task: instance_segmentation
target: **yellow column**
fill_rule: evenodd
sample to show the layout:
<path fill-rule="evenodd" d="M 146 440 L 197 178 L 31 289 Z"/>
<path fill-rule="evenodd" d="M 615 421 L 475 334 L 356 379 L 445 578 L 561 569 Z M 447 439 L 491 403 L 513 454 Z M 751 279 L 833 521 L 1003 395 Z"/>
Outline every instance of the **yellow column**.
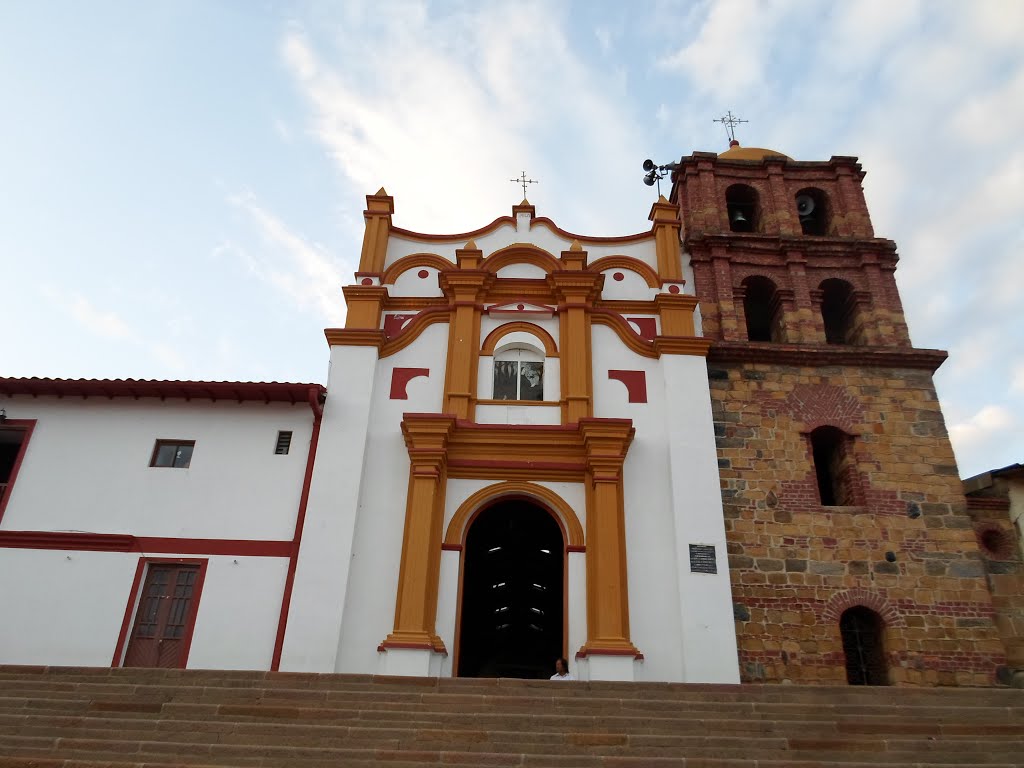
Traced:
<path fill-rule="evenodd" d="M 364 212 L 365 227 L 359 267 L 360 272 L 378 273 L 383 272 L 386 258 L 387 246 L 391 224 L 391 216 L 394 212 L 394 199 L 382 188 L 374 195 L 367 195 L 367 208 Z"/>
<path fill-rule="evenodd" d="M 658 268 L 658 273 L 663 281 L 678 281 L 683 279 L 681 256 L 680 237 L 681 225 L 677 207 L 661 196 L 653 205 L 648 218 L 653 222 Z"/>
<path fill-rule="evenodd" d="M 395 611 L 394 628 L 381 645 L 385 648 L 423 648 L 445 653 L 444 644 L 435 631 L 445 490 L 447 442 L 454 427 L 454 419 L 443 415 L 406 415 L 402 427 L 410 458 L 410 468 L 405 525 Z"/>
<path fill-rule="evenodd" d="M 586 654 L 637 655 L 638 651 L 630 641 L 623 485 L 622 469 L 627 450 L 634 434 L 631 421 L 624 419 L 590 419 L 581 420 L 579 427 L 587 452 L 587 488 L 586 553 L 588 640 L 580 652 Z"/>
<path fill-rule="evenodd" d="M 573 270 L 552 273 L 548 277 L 559 299 L 560 349 L 563 414 L 563 423 L 570 424 L 592 415 L 592 386 L 590 310 L 603 285 L 603 275 Z"/>
<path fill-rule="evenodd" d="M 483 297 L 486 289 L 494 279 L 492 274 L 476 268 L 483 254 L 470 241 L 465 248 L 456 252 L 460 268 L 443 272 L 438 276 L 441 286 L 449 300 L 451 311 L 443 409 L 444 413 L 455 415 L 458 419 L 472 419 L 474 414 L 480 342 L 480 323 Z"/>

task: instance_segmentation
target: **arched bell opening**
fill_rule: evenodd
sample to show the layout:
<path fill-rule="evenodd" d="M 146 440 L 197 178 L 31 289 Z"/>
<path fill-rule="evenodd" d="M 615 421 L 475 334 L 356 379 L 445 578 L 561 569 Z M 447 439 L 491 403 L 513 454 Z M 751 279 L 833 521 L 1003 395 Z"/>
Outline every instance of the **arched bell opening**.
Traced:
<path fill-rule="evenodd" d="M 457 673 L 458 677 L 512 677 L 545 679 L 551 675 L 555 659 L 564 655 L 565 635 L 565 542 L 561 526 L 550 512 L 531 499 L 501 499 L 479 512 L 469 525 L 463 550 L 462 581 L 458 624 Z"/>

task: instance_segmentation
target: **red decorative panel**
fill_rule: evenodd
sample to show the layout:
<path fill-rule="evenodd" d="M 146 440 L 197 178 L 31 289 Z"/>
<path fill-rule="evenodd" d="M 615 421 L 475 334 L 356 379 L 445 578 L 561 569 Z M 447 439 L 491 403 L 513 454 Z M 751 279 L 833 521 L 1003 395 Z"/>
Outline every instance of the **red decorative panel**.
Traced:
<path fill-rule="evenodd" d="M 404 400 L 408 399 L 406 388 L 409 381 L 420 376 L 425 377 L 429 377 L 429 369 L 425 368 L 405 368 L 395 367 L 392 372 L 392 378 L 390 394 L 390 400 Z"/>
<path fill-rule="evenodd" d="M 657 325 L 656 318 L 650 317 L 628 317 L 625 318 L 632 328 L 643 338 L 648 341 L 653 341 L 657 335 Z"/>
<path fill-rule="evenodd" d="M 384 321 L 384 333 L 389 338 L 394 337 L 403 330 L 406 326 L 416 315 L 414 314 L 390 314 L 385 316 Z"/>
<path fill-rule="evenodd" d="M 609 370 L 608 375 L 610 380 L 614 380 L 621 381 L 626 387 L 628 394 L 628 403 L 647 403 L 646 376 L 645 371 Z"/>

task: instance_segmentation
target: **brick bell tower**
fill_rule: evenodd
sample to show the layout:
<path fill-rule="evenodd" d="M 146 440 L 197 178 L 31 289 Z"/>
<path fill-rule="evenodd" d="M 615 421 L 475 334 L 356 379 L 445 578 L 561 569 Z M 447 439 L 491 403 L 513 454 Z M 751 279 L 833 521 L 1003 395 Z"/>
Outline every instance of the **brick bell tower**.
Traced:
<path fill-rule="evenodd" d="M 985 685 L 1022 659 L 1007 658 L 1008 631 L 994 607 L 932 378 L 947 353 L 912 347 L 894 277 L 898 259 L 894 242 L 874 235 L 861 184 L 865 174 L 856 158 L 836 156 L 827 161 L 796 161 L 776 151 L 741 147 L 734 140 L 723 154 L 697 152 L 682 159 L 673 174 L 672 202 L 680 206 L 684 250 L 692 268 L 705 336 L 715 339 L 708 358 L 742 679 L 746 681 L 920 685 Z"/>

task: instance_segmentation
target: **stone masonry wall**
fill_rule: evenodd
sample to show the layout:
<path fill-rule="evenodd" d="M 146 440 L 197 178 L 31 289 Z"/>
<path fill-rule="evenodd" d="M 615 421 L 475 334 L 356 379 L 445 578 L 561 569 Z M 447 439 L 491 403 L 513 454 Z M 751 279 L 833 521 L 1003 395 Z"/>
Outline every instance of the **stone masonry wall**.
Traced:
<path fill-rule="evenodd" d="M 847 607 L 865 605 L 882 615 L 890 682 L 899 685 L 991 685 L 1005 658 L 983 564 L 930 374 L 924 370 L 865 367 L 800 367 L 775 364 L 709 362 L 742 680 L 842 684 L 847 682 L 838 619 Z M 828 424 L 851 434 L 856 506 L 824 507 L 820 504 L 808 432 Z"/>

